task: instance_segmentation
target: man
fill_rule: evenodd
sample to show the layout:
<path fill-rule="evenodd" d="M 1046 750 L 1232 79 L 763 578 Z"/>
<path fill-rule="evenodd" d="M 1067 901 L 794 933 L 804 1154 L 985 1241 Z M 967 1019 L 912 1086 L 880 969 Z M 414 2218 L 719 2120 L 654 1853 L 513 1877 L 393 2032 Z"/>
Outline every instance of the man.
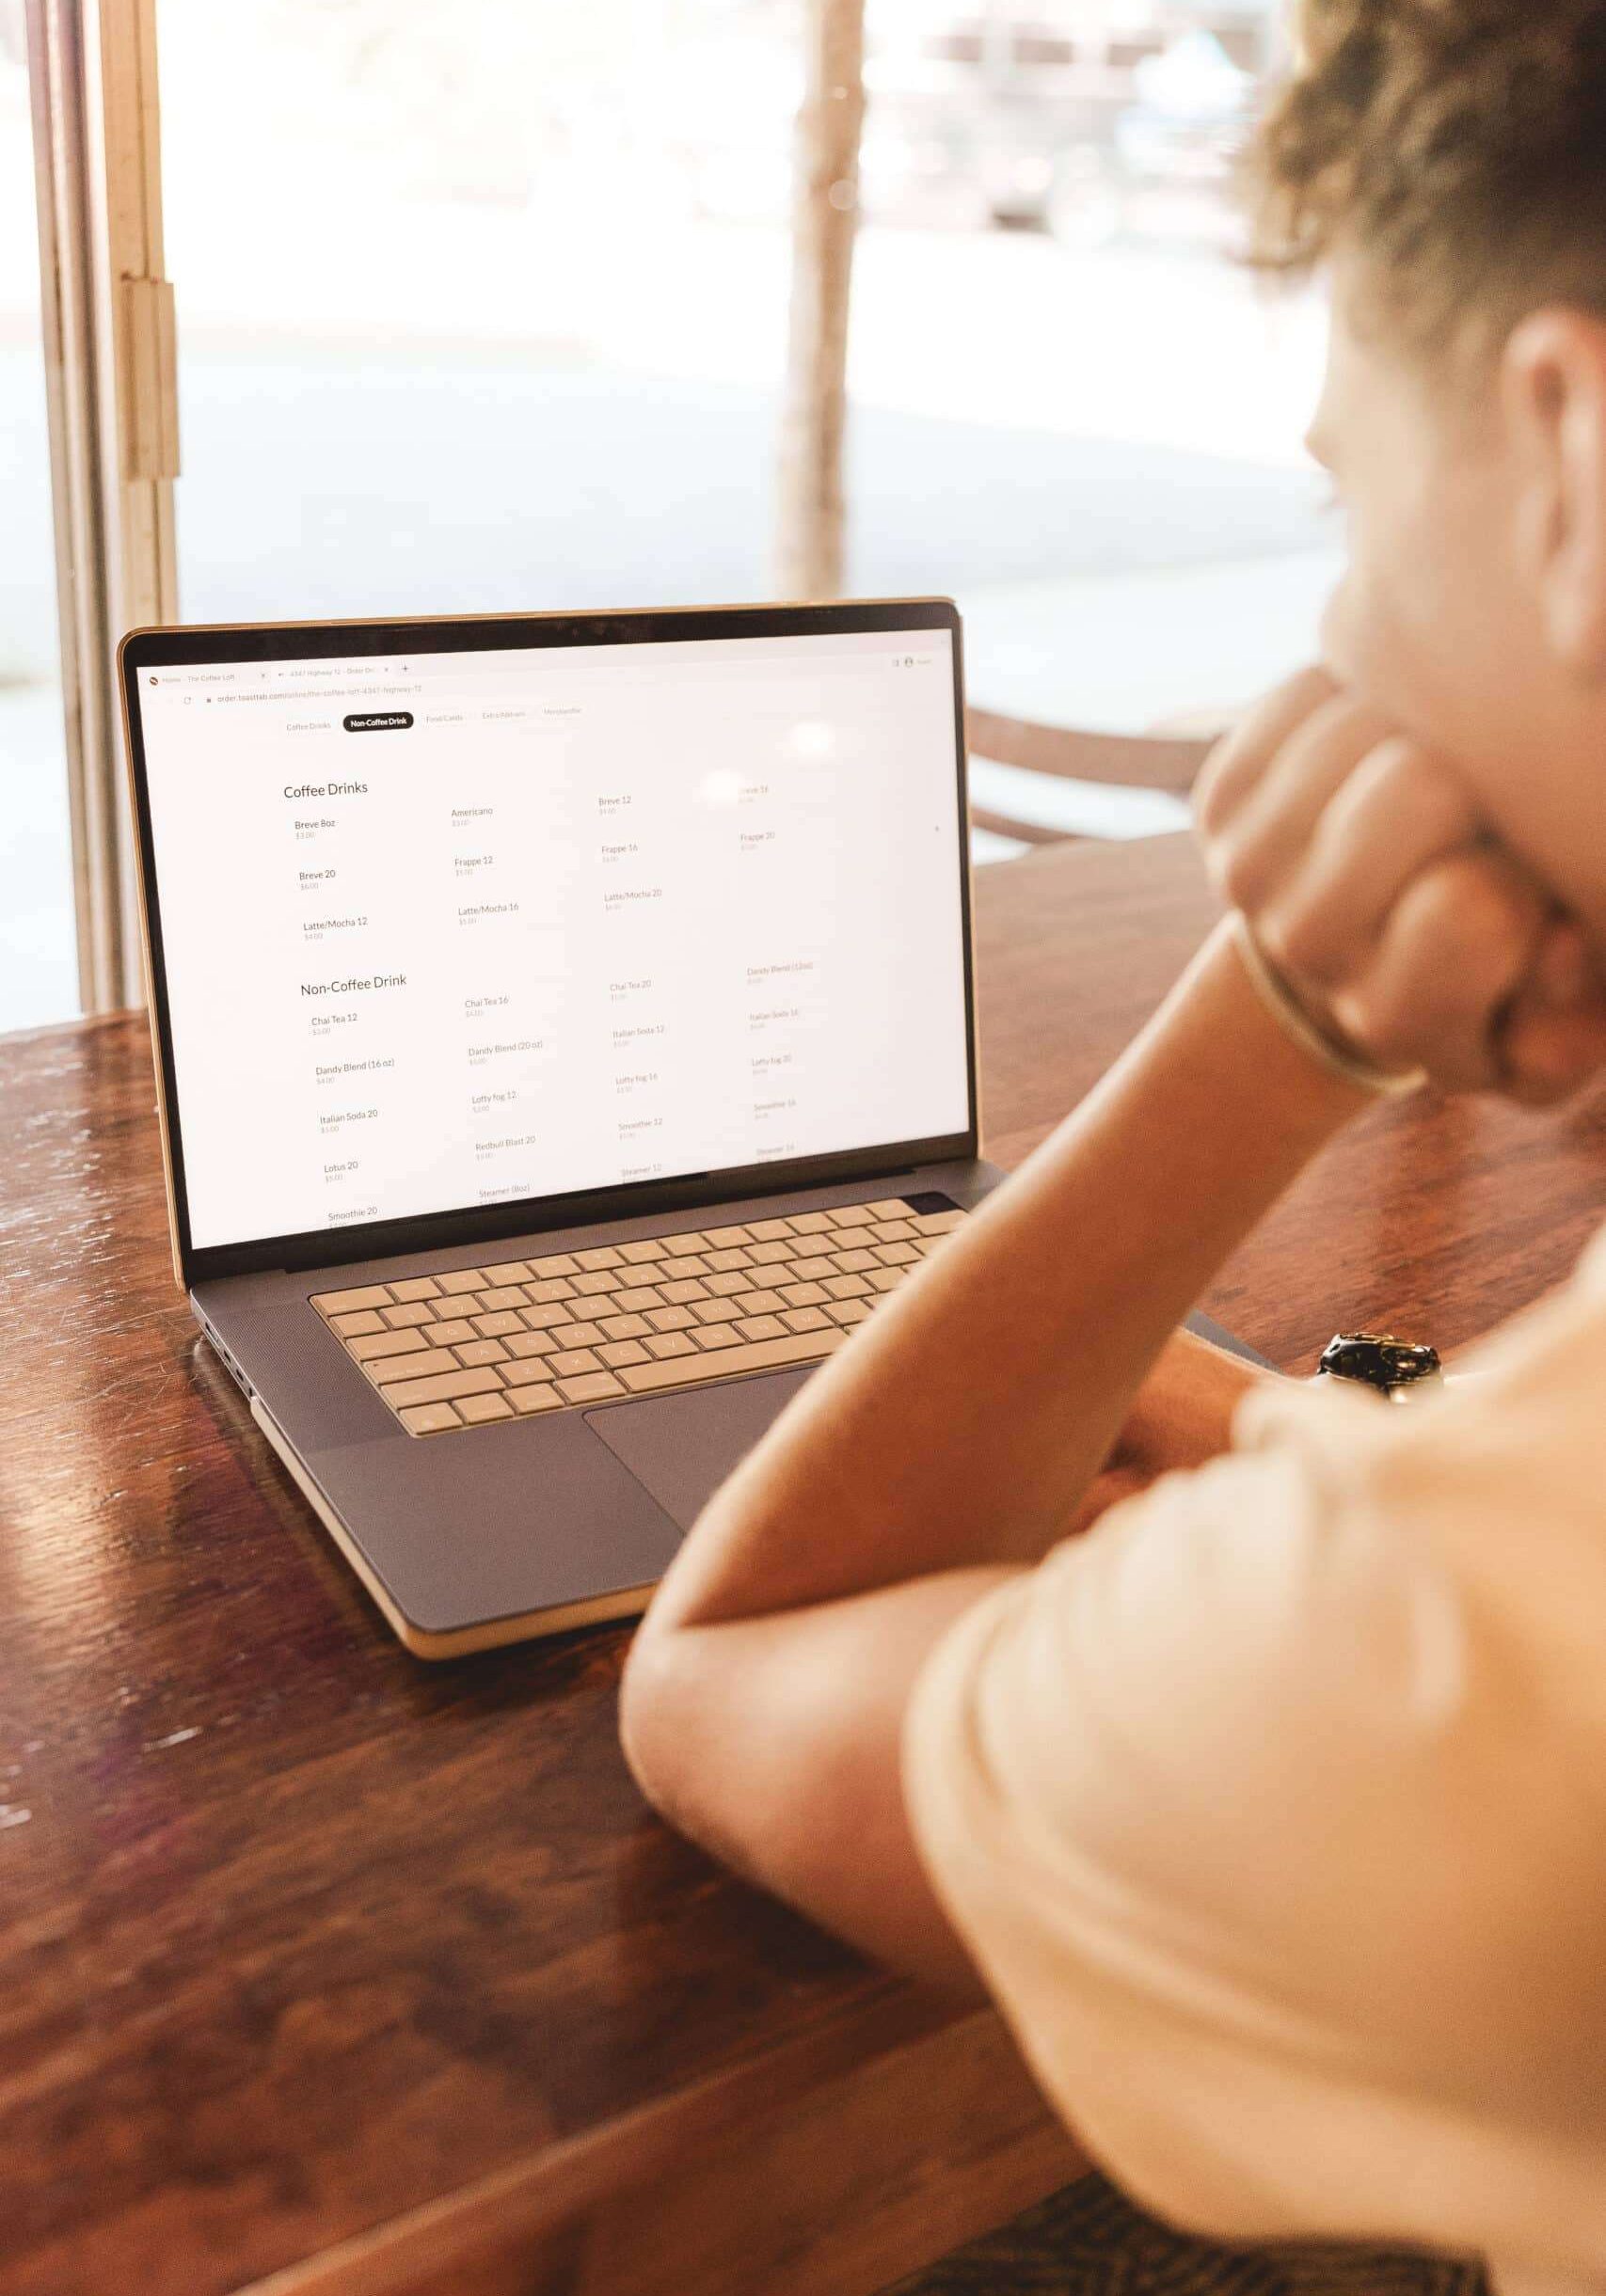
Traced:
<path fill-rule="evenodd" d="M 1484 2251 L 1508 2288 L 1606 2286 L 1606 1251 L 1478 1357 L 1479 1380 L 1411 1407 L 1254 1377 L 1169 1333 L 1224 1259 L 1336 1130 L 1420 1069 L 1444 1088 L 1559 1098 L 1606 1063 L 1606 0 L 1309 0 L 1299 69 L 1260 140 L 1261 233 L 1268 261 L 1331 268 L 1336 340 L 1312 441 L 1347 501 L 1352 562 L 1326 628 L 1327 661 L 1256 710 L 1212 761 L 1199 806 L 1211 863 L 1236 912 L 1089 1101 L 805 1389 L 694 1527 L 635 1640 L 623 1690 L 624 1744 L 644 1790 L 691 1835 L 872 1955 L 1002 2009 L 1049 2097 L 1110 2172 L 1157 2212 L 1221 2239 L 1367 2236 Z"/>

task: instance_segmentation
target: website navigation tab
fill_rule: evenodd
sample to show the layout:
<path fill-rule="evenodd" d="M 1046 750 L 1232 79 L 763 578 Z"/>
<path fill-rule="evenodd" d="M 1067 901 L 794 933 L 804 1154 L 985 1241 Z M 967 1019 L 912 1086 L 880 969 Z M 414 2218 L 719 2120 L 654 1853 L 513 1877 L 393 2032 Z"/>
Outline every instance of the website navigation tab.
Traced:
<path fill-rule="evenodd" d="M 139 693 L 192 1243 L 199 1248 L 954 1134 L 968 1122 L 961 842 L 950 641 L 946 631 L 901 631 L 199 666 L 141 673 Z M 345 746 L 358 731 L 406 738 Z"/>

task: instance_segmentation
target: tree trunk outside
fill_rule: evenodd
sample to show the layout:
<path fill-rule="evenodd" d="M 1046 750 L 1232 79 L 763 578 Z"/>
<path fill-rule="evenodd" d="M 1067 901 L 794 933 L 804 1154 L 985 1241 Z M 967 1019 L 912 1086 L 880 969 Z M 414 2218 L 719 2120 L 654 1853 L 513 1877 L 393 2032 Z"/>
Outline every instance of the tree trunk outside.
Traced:
<path fill-rule="evenodd" d="M 845 573 L 844 445 L 846 422 L 846 370 L 852 253 L 856 226 L 860 143 L 865 107 L 863 65 L 865 0 L 805 0 L 806 87 L 797 130 L 789 347 L 780 457 L 777 594 L 787 599 L 829 598 L 842 594 Z"/>

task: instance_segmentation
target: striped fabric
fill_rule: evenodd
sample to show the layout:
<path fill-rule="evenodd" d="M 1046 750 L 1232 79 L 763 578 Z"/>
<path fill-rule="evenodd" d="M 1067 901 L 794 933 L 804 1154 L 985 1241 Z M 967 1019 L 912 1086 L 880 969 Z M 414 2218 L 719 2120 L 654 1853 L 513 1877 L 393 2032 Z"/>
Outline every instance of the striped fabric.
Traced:
<path fill-rule="evenodd" d="M 1301 2243 L 1256 2250 L 1217 2247 L 1168 2229 L 1143 2213 L 1101 2177 L 1091 2176 L 1059 2192 L 995 2231 L 880 2292 L 880 2296 L 1490 2296 L 1488 2280 L 1479 2264 L 1408 2251 Z"/>

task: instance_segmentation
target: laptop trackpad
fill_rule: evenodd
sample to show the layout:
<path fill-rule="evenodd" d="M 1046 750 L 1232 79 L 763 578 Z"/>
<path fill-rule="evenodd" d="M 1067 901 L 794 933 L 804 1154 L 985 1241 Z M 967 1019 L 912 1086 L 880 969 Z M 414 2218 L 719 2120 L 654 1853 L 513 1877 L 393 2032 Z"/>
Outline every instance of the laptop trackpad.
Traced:
<path fill-rule="evenodd" d="M 709 1496 L 738 1463 L 753 1448 L 816 1366 L 806 1370 L 744 1379 L 597 1409 L 585 1415 L 589 1426 L 683 1530 L 689 1529 Z"/>

